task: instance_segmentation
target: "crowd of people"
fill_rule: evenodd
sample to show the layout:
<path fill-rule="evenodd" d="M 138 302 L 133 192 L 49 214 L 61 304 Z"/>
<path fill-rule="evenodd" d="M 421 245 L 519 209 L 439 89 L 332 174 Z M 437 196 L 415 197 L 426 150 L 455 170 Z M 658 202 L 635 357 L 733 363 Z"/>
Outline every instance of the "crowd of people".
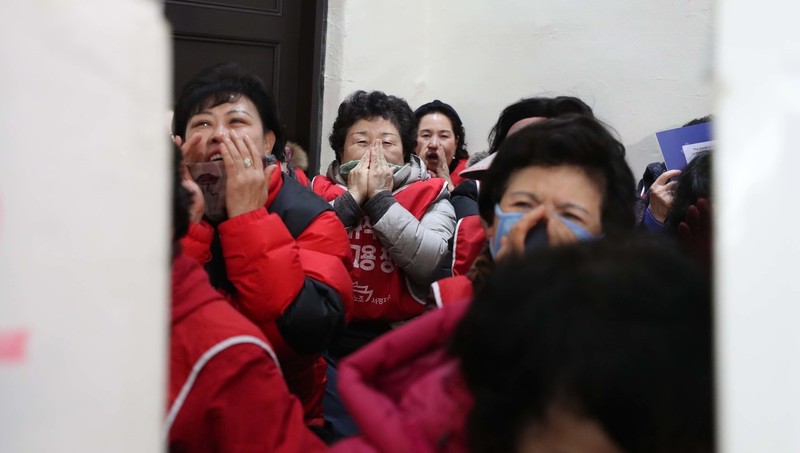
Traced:
<path fill-rule="evenodd" d="M 487 152 L 468 152 L 463 121 L 454 107 L 437 99 L 413 110 L 403 98 L 378 91 L 351 93 L 340 105 L 328 139 L 335 156 L 325 172 L 309 179 L 305 151 L 285 138 L 272 96 L 258 78 L 232 63 L 207 68 L 185 85 L 174 109 L 175 170 L 170 375 L 164 432 L 171 452 L 323 451 L 360 452 L 549 452 L 712 452 L 715 447 L 712 358 L 710 152 L 699 154 L 685 168 L 646 174 L 639 191 L 625 157 L 625 147 L 584 101 L 570 96 L 524 98 L 504 108 L 491 132 Z"/>

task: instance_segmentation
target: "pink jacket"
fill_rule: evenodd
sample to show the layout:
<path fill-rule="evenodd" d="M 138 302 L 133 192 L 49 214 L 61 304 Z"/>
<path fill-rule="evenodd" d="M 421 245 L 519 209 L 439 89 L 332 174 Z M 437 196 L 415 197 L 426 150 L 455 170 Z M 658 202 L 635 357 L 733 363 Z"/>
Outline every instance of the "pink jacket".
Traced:
<path fill-rule="evenodd" d="M 462 379 L 457 360 L 448 356 L 445 350 L 448 339 L 470 304 L 456 303 L 425 315 L 377 339 L 340 363 L 339 372 L 339 391 L 348 410 L 363 433 L 359 436 L 344 440 L 333 446 L 332 452 L 466 452 L 464 425 L 465 419 L 472 406 L 472 399 Z"/>

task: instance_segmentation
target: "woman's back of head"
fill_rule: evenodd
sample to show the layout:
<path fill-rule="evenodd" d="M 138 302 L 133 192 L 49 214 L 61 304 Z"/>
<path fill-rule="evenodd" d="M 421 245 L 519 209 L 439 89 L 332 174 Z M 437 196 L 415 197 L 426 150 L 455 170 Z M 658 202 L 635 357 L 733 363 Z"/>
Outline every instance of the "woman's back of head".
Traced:
<path fill-rule="evenodd" d="M 450 351 L 461 360 L 462 371 L 476 402 L 467 427 L 473 451 L 515 451 L 524 430 L 534 426 L 547 431 L 553 409 L 596 423 L 614 445 L 627 452 L 713 451 L 711 300 L 709 283 L 702 272 L 675 250 L 640 239 L 623 242 L 604 240 L 546 249 L 497 268 L 455 331 Z"/>
<path fill-rule="evenodd" d="M 496 124 L 491 129 L 488 139 L 490 145 L 488 152 L 492 154 L 498 151 L 502 143 L 507 137 L 509 131 L 515 123 L 523 119 L 536 117 L 547 118 L 554 118 L 565 115 L 578 114 L 594 117 L 593 112 L 589 106 L 577 97 L 567 96 L 558 96 L 556 97 L 534 97 L 522 99 L 506 107 L 501 113 Z"/>

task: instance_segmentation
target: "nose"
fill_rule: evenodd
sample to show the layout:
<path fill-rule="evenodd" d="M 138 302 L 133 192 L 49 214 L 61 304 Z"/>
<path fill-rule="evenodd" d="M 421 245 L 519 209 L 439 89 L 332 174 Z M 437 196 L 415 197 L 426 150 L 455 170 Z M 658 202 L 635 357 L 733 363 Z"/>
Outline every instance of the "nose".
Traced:
<path fill-rule="evenodd" d="M 428 144 L 428 146 L 434 148 L 438 147 L 438 137 L 436 136 L 432 136 L 429 141 Z"/>
<path fill-rule="evenodd" d="M 220 143 L 227 137 L 229 133 L 228 129 L 225 124 L 219 123 L 214 127 L 213 132 L 209 140 L 212 143 Z"/>

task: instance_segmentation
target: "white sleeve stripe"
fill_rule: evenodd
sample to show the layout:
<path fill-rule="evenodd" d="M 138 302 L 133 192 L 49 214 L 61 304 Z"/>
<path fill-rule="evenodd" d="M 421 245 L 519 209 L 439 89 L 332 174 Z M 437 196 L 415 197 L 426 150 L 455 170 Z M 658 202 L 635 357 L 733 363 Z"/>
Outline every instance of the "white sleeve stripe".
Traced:
<path fill-rule="evenodd" d="M 451 276 L 456 262 L 456 254 L 457 256 L 456 250 L 458 243 L 458 234 L 460 226 L 464 218 L 458 220 L 455 230 L 453 240 L 452 257 L 450 271 L 451 269 Z"/>
<path fill-rule="evenodd" d="M 432 282 L 431 286 L 435 302 L 437 307 L 441 309 L 443 306 L 443 302 L 441 296 L 439 284 L 439 282 L 437 281 L 433 283 Z"/>
<path fill-rule="evenodd" d="M 280 372 L 280 365 L 276 356 L 271 347 L 259 338 L 247 335 L 241 335 L 228 338 L 213 346 L 202 355 L 194 365 L 191 372 L 172 405 L 166 418 L 163 429 L 163 437 L 167 440 L 173 423 L 193 386 L 199 374 L 207 363 L 218 354 L 229 347 L 241 344 L 252 344 L 260 347 L 266 351 L 274 361 Z"/>

